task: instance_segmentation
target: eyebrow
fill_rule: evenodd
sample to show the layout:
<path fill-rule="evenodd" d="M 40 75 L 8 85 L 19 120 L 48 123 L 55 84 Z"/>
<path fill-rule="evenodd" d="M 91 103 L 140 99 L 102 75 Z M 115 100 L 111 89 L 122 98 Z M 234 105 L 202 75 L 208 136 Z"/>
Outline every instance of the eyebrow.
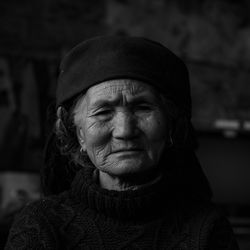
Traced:
<path fill-rule="evenodd" d="M 146 95 L 142 96 L 139 96 L 131 99 L 128 103 L 128 105 L 135 104 L 147 103 L 154 104 L 158 104 L 160 103 L 156 100 L 158 99 L 154 97 L 154 95 Z M 101 107 L 117 105 L 122 100 L 119 97 L 117 98 L 112 99 L 114 100 L 100 99 L 98 100 L 93 102 L 91 105 L 92 108 L 97 108 Z"/>

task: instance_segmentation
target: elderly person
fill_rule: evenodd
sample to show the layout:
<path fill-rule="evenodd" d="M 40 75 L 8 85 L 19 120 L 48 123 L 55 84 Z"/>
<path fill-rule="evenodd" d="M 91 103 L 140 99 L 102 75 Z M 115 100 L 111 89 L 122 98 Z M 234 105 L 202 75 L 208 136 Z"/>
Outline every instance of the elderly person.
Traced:
<path fill-rule="evenodd" d="M 208 183 L 194 154 L 193 136 L 191 122 L 191 105 L 188 73 L 185 65 L 180 59 L 161 44 L 143 38 L 110 36 L 91 39 L 80 44 L 68 53 L 62 62 L 58 83 L 56 104 L 57 108 L 57 119 L 55 123 L 55 133 L 51 136 L 47 152 L 50 159 L 46 172 L 48 177 L 48 168 L 54 178 L 52 183 L 65 183 L 59 189 L 61 193 L 47 197 L 37 202 L 27 205 L 17 218 L 10 232 L 6 249 L 181 249 L 238 249 L 230 226 L 226 219 L 218 213 L 210 201 L 211 193 Z M 57 174 L 60 168 L 65 175 Z"/>

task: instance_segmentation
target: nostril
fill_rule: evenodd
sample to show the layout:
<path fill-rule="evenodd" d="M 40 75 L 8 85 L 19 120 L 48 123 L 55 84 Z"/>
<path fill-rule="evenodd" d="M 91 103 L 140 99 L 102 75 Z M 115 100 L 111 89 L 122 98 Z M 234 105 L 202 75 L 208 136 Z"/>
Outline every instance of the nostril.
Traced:
<path fill-rule="evenodd" d="M 136 137 L 137 131 L 138 129 L 136 125 L 136 122 L 132 115 L 126 114 L 122 114 L 116 117 L 118 118 L 115 121 L 113 131 L 113 136 L 117 138 L 126 138 L 124 139 L 132 138 Z"/>
<path fill-rule="evenodd" d="M 135 128 L 128 124 L 122 126 L 120 125 L 115 127 L 114 131 L 113 132 L 114 137 L 121 138 L 127 138 L 134 137 Z"/>

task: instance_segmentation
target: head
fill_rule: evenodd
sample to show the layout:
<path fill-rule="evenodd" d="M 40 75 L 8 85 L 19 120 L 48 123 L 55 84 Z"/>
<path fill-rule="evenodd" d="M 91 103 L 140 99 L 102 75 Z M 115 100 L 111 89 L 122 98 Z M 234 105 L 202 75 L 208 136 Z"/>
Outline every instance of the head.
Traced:
<path fill-rule="evenodd" d="M 159 163 L 169 146 L 176 145 L 183 140 L 183 145 L 187 133 L 185 129 L 189 127 L 191 114 L 190 88 L 187 69 L 184 63 L 175 55 L 162 45 L 146 39 L 129 37 L 98 37 L 82 43 L 73 49 L 62 62 L 57 91 L 57 115 L 56 130 L 61 152 L 68 155 L 71 161 L 76 162 L 78 166 L 84 166 L 89 163 L 96 167 L 101 173 L 119 177 L 151 175 L 159 170 Z M 180 119 L 184 125 L 180 128 Z"/>
<path fill-rule="evenodd" d="M 108 80 L 90 87 L 84 95 L 80 97 L 73 110 L 74 123 L 79 144 L 80 152 L 87 155 L 96 168 L 105 173 L 115 176 L 127 176 L 135 174 L 151 172 L 153 169 L 156 170 L 165 147 L 169 147 L 171 143 L 171 126 L 172 119 L 171 115 L 166 112 L 172 107 L 171 102 L 168 103 L 160 93 L 147 83 L 132 79 L 116 79 L 114 80 Z"/>

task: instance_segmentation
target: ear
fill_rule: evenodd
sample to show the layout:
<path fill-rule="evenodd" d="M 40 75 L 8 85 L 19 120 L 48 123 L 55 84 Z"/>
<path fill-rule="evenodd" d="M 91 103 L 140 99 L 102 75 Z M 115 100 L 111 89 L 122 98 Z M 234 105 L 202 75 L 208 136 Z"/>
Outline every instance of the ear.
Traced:
<path fill-rule="evenodd" d="M 84 137 L 85 138 L 83 131 L 81 127 L 77 127 L 77 130 L 76 130 L 78 141 L 83 151 L 86 152 L 86 145 Z"/>

